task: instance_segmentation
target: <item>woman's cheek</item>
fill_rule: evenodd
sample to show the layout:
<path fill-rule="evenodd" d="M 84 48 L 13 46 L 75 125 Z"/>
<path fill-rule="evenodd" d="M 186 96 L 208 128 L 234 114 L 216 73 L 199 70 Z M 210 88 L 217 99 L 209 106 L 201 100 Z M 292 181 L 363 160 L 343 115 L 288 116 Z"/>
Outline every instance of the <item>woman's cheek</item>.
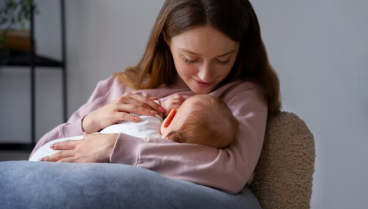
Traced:
<path fill-rule="evenodd" d="M 224 66 L 219 66 L 214 68 L 213 73 L 214 78 L 220 82 L 227 76 L 231 69 L 227 69 L 229 68 Z"/>
<path fill-rule="evenodd" d="M 185 63 L 181 63 L 183 64 L 180 64 L 177 68 L 178 73 L 182 76 L 187 77 L 192 77 L 194 76 L 195 78 L 195 73 L 196 71 L 194 65 L 193 66 L 189 66 Z"/>
<path fill-rule="evenodd" d="M 180 76 L 181 76 L 185 75 L 187 71 L 186 67 L 187 67 L 186 63 L 182 63 L 185 61 L 182 61 L 177 55 L 174 59 L 174 64 L 177 71 Z"/>

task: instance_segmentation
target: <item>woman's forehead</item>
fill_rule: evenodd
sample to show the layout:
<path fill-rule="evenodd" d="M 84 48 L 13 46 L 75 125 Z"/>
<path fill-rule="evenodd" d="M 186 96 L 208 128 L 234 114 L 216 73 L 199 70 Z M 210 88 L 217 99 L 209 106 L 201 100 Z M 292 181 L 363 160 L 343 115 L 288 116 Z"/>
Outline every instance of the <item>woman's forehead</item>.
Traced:
<path fill-rule="evenodd" d="M 200 56 L 210 56 L 217 57 L 233 51 L 238 49 L 238 43 L 232 40 L 227 36 L 210 26 L 202 26 L 200 27 L 194 28 L 186 31 L 176 36 L 172 37 L 170 42 L 173 47 L 183 52 Z"/>

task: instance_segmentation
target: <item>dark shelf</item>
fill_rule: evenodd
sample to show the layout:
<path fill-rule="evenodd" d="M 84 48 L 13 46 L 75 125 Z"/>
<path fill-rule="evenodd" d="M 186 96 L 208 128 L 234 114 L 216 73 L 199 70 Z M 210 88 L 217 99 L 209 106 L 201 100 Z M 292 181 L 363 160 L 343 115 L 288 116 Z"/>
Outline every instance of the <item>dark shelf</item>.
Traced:
<path fill-rule="evenodd" d="M 36 143 L 36 136 L 35 132 L 36 122 L 36 71 L 37 67 L 50 67 L 53 69 L 60 69 L 62 76 L 62 87 L 63 109 L 63 120 L 66 121 L 67 119 L 67 67 L 65 63 L 67 63 L 66 48 L 66 37 L 65 4 L 65 0 L 60 0 L 61 28 L 61 48 L 62 56 L 61 61 L 56 60 L 48 57 L 37 55 L 35 52 L 35 42 L 31 40 L 35 40 L 35 28 L 34 11 L 35 7 L 31 5 L 30 25 L 30 53 L 14 50 L 10 50 L 5 66 L 14 67 L 24 67 L 24 69 L 30 69 L 30 91 L 31 103 L 30 101 L 31 111 L 30 123 L 31 127 L 31 142 L 26 144 L 22 143 L 4 143 L 0 142 L 0 151 L 11 150 L 32 151 L 32 150 Z M 2 68 L 0 64 L 0 71 Z M 35 0 L 31 0 L 32 3 Z"/>
<path fill-rule="evenodd" d="M 0 151 L 16 151 L 14 150 L 23 151 L 32 151 L 34 146 L 33 146 L 30 144 L 14 143 L 1 143 L 0 146 Z"/>
<path fill-rule="evenodd" d="M 24 52 L 20 51 L 10 51 L 10 54 L 5 66 L 20 66 L 29 67 L 31 64 L 31 53 Z M 59 61 L 54 60 L 43 56 L 36 55 L 35 58 L 35 66 L 38 67 L 62 67 L 63 65 L 63 63 Z"/>

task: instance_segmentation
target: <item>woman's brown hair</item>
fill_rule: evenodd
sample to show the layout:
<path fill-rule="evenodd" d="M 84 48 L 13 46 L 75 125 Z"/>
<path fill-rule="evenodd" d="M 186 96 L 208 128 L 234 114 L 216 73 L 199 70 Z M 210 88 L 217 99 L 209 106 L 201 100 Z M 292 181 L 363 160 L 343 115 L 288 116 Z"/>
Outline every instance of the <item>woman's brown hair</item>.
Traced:
<path fill-rule="evenodd" d="M 116 73 L 115 76 L 122 82 L 135 89 L 146 89 L 155 88 L 163 84 L 170 85 L 174 84 L 178 75 L 175 68 L 173 58 L 170 49 L 164 39 L 162 32 L 164 32 L 167 39 L 173 37 L 193 28 L 208 25 L 218 30 L 240 44 L 238 55 L 234 65 L 230 73 L 218 86 L 240 79 L 246 81 L 256 82 L 262 87 L 264 96 L 268 103 L 269 113 L 273 114 L 279 112 L 281 107 L 279 79 L 269 63 L 266 50 L 262 40 L 260 28 L 257 17 L 251 4 L 248 0 L 166 0 L 157 18 L 151 33 L 144 53 L 141 59 L 136 66 L 127 68 L 126 71 Z"/>

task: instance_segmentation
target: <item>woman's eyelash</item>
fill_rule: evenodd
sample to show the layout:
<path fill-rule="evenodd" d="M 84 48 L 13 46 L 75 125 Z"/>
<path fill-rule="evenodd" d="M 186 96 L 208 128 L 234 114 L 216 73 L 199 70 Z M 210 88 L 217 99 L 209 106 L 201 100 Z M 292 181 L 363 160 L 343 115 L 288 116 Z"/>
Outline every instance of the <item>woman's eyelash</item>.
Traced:
<path fill-rule="evenodd" d="M 196 63 L 194 62 L 198 59 L 194 60 L 190 60 L 186 58 L 186 57 L 182 55 L 181 57 L 186 63 L 191 64 Z"/>
<path fill-rule="evenodd" d="M 197 60 L 198 59 L 192 60 L 187 59 L 183 54 L 181 57 L 186 63 L 191 64 L 195 63 Z M 230 61 L 230 59 L 223 61 L 217 60 L 216 58 L 216 62 L 221 65 L 227 65 Z"/>
<path fill-rule="evenodd" d="M 223 61 L 217 60 L 216 58 L 216 62 L 217 62 L 221 65 L 225 65 L 229 63 L 230 61 L 230 59 Z"/>

